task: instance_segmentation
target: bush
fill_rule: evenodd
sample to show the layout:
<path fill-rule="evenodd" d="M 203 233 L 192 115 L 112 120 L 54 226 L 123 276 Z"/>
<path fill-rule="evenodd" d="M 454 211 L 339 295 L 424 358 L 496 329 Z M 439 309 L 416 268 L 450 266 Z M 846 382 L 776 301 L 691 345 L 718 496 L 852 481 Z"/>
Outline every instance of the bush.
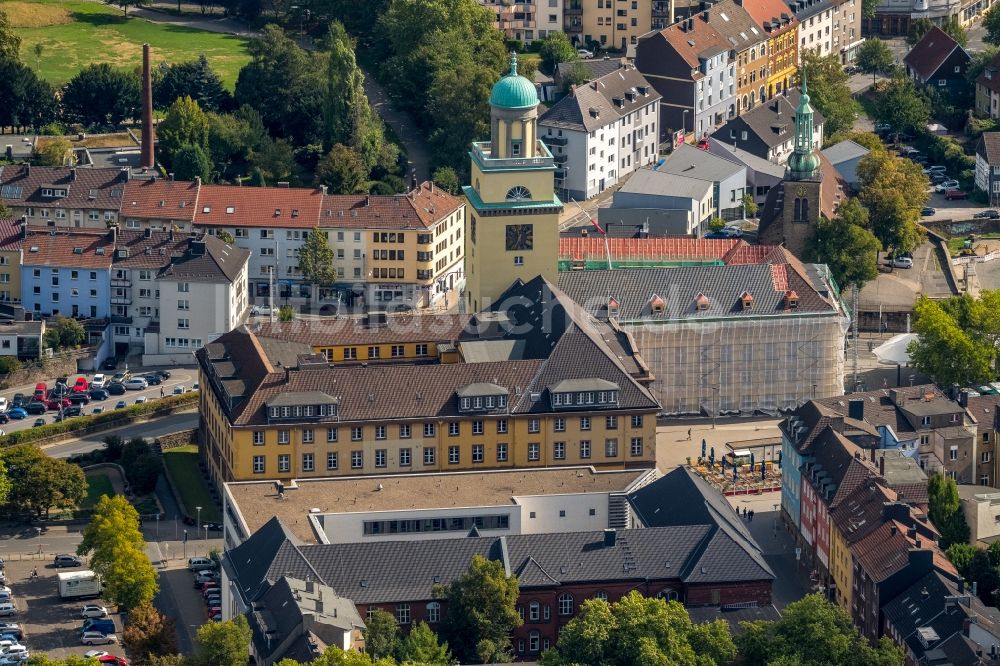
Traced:
<path fill-rule="evenodd" d="M 0 357 L 0 373 L 5 374 L 9 374 L 17 371 L 21 368 L 21 364 L 17 358 L 10 356 Z"/>
<path fill-rule="evenodd" d="M 70 418 L 60 422 L 34 428 L 12 432 L 0 437 L 0 448 L 36 441 L 50 436 L 78 430 L 91 426 L 114 423 L 129 418 L 137 417 L 195 403 L 199 400 L 197 392 L 190 392 L 182 395 L 170 396 L 158 400 L 98 414 Z"/>
<path fill-rule="evenodd" d="M 280 321 L 285 322 L 294 320 L 295 316 L 295 311 L 293 307 L 289 306 L 282 306 L 279 310 L 278 315 Z"/>

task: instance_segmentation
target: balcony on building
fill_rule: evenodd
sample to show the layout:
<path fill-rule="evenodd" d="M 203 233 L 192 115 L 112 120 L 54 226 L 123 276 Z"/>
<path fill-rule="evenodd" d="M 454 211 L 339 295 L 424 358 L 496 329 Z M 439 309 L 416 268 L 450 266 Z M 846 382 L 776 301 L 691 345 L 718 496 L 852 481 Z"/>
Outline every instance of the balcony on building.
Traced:
<path fill-rule="evenodd" d="M 566 146 L 568 141 L 568 137 L 564 136 L 545 136 L 541 138 L 547 146 L 557 146 L 562 147 Z"/>
<path fill-rule="evenodd" d="M 564 15 L 571 16 L 569 15 L 577 16 L 581 16 L 583 12 L 582 2 L 579 0 L 568 2 L 564 9 Z"/>
<path fill-rule="evenodd" d="M 490 142 L 473 142 L 471 156 L 482 170 L 503 169 L 522 167 L 554 167 L 554 161 L 551 153 L 541 140 L 537 140 L 535 150 L 537 157 L 496 158 L 492 157 L 492 147 Z"/>
<path fill-rule="evenodd" d="M 111 287 L 131 287 L 131 280 L 127 278 L 112 278 L 111 283 Z"/>
<path fill-rule="evenodd" d="M 566 163 L 568 156 L 566 155 L 557 155 L 553 157 L 554 163 L 558 165 L 562 165 Z"/>
<path fill-rule="evenodd" d="M 658 0 L 654 0 L 652 4 L 652 16 L 654 19 L 659 18 L 663 18 L 669 20 L 672 18 L 669 13 L 670 11 L 670 2 L 666 2 Z"/>
<path fill-rule="evenodd" d="M 112 296 L 111 299 L 111 305 L 131 305 L 132 300 L 130 296 Z"/>

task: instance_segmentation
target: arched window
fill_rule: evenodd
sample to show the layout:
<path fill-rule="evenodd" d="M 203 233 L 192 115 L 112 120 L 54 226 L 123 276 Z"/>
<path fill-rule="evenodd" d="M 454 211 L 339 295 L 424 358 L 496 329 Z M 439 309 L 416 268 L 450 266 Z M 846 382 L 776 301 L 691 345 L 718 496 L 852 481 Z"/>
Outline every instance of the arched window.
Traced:
<path fill-rule="evenodd" d="M 506 200 L 511 202 L 530 201 L 532 197 L 530 191 L 526 188 L 522 186 L 516 186 L 507 191 Z"/>
<path fill-rule="evenodd" d="M 538 621 L 540 618 L 540 605 L 538 601 L 531 601 L 529 605 L 529 621 Z"/>
<path fill-rule="evenodd" d="M 657 598 L 663 599 L 667 601 L 675 601 L 679 600 L 679 596 L 676 590 L 669 588 L 665 588 L 656 594 Z"/>
<path fill-rule="evenodd" d="M 793 220 L 796 222 L 809 222 L 809 200 L 805 198 L 796 198 L 794 201 L 794 216 Z"/>
<path fill-rule="evenodd" d="M 431 602 L 426 605 L 427 617 L 427 621 L 431 623 L 436 623 L 440 621 L 441 613 L 441 604 L 437 602 Z"/>
<path fill-rule="evenodd" d="M 565 593 L 558 597 L 558 609 L 559 615 L 564 616 L 572 615 L 574 606 L 574 600 L 571 594 Z"/>

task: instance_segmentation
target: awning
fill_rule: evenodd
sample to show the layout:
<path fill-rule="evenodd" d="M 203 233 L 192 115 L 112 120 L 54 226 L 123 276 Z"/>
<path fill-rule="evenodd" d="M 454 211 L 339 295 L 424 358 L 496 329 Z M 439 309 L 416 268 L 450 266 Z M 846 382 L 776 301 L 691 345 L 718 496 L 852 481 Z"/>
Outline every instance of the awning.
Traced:
<path fill-rule="evenodd" d="M 918 338 L 917 334 L 910 333 L 908 334 L 898 334 L 872 350 L 872 351 L 881 363 L 896 365 L 905 365 L 910 363 L 910 357 L 907 349 L 910 343 Z"/>

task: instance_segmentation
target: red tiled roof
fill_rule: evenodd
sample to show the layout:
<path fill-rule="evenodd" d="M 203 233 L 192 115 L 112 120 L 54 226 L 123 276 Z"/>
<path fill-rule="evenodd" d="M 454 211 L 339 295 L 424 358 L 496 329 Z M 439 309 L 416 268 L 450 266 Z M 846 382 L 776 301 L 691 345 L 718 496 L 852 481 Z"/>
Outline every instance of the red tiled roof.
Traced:
<path fill-rule="evenodd" d="M 121 204 L 121 198 L 127 175 L 118 169 L 86 167 L 45 167 L 26 164 L 20 165 L 0 166 L 0 197 L 10 206 L 58 206 L 68 208 L 110 210 L 119 211 Z M 45 189 L 65 189 L 65 197 L 42 196 Z"/>
<path fill-rule="evenodd" d="M 20 249 L 22 244 L 21 229 L 20 223 L 11 218 L 0 218 L 0 251 L 12 251 Z"/>
<path fill-rule="evenodd" d="M 55 229 L 29 227 L 29 233 L 23 244 L 23 264 L 31 266 L 53 266 L 109 269 L 111 265 L 114 252 L 114 244 L 110 232 Z"/>
<path fill-rule="evenodd" d="M 659 238 L 606 238 L 594 235 L 583 237 L 559 237 L 559 257 L 563 260 L 588 261 L 606 261 L 609 249 L 613 260 L 634 262 L 651 261 L 716 261 L 728 264 L 727 258 L 738 257 L 733 263 L 759 263 L 749 260 L 758 250 L 744 254 L 737 251 L 741 248 L 759 248 L 770 251 L 771 246 L 750 246 L 744 241 L 736 239 L 700 239 L 671 237 Z"/>
<path fill-rule="evenodd" d="M 203 185 L 199 192 L 194 221 L 195 225 L 221 228 L 232 227 L 289 228 L 296 229 L 314 229 L 318 223 L 324 194 L 318 189 L 274 187 L 240 187 L 217 185 Z"/>
<path fill-rule="evenodd" d="M 937 26 L 933 26 L 913 47 L 904 58 L 904 62 L 925 81 L 932 77 L 952 53 L 959 45 L 953 38 Z"/>
<path fill-rule="evenodd" d="M 779 34 L 798 25 L 800 21 L 794 15 L 786 3 L 781 0 L 753 0 L 749 2 L 744 2 L 743 7 L 762 28 L 766 22 L 775 23 L 782 22 L 783 16 L 791 19 L 780 29 L 767 34 L 772 35 Z"/>
<path fill-rule="evenodd" d="M 407 194 L 391 195 L 328 195 L 324 197 L 319 224 L 321 228 L 404 229 L 426 229 L 432 227 L 459 208 L 462 204 L 461 200 L 428 183 L 423 183 L 419 188 Z"/>
<path fill-rule="evenodd" d="M 698 16 L 693 18 L 691 30 L 685 30 L 686 21 L 680 21 L 660 31 L 661 36 L 668 41 L 679 55 L 695 70 L 700 70 L 700 63 L 699 56 L 706 51 L 722 49 L 728 51 L 730 47 L 728 41 L 711 25 Z"/>
<path fill-rule="evenodd" d="M 151 180 L 132 179 L 125 185 L 120 213 L 123 218 L 146 218 L 190 221 L 194 218 L 200 185 L 189 181 Z"/>

